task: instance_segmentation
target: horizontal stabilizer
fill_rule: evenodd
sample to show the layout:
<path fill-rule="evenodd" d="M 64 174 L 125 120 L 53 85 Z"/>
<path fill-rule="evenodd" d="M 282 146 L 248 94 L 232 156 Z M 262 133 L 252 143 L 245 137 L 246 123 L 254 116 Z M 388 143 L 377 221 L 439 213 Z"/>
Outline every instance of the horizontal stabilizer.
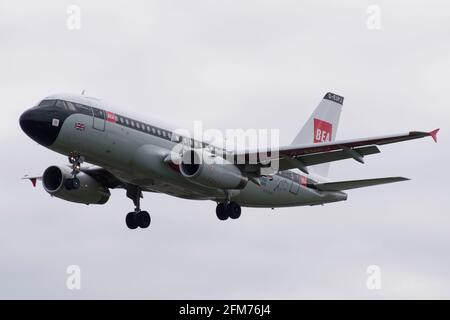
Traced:
<path fill-rule="evenodd" d="M 408 178 L 400 177 L 388 177 L 386 178 L 367 179 L 361 180 L 357 180 L 343 181 L 324 183 L 315 184 L 314 186 L 319 190 L 324 191 L 336 191 L 352 189 L 365 187 L 377 185 L 390 183 L 404 181 L 409 180 Z"/>

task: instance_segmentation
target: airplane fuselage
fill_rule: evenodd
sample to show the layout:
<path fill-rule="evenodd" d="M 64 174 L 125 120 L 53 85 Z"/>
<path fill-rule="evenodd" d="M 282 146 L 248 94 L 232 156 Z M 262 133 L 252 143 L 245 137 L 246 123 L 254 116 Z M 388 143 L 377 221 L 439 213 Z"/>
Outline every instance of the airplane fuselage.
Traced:
<path fill-rule="evenodd" d="M 227 192 L 232 194 L 233 200 L 242 206 L 270 208 L 321 204 L 346 200 L 346 193 L 339 191 L 322 191 L 309 187 L 313 181 L 311 176 L 291 171 L 284 171 L 269 177 L 260 177 L 261 185 L 249 181 L 241 190 L 224 190 L 202 186 L 192 182 L 181 174 L 177 166 L 164 160 L 179 141 L 174 140 L 174 131 L 159 124 L 146 122 L 111 112 L 108 107 L 97 100 L 80 96 L 57 95 L 48 97 L 44 100 L 70 102 L 71 104 L 35 107 L 25 112 L 21 118 L 21 126 L 26 133 L 37 142 L 54 151 L 67 156 L 75 154 L 83 155 L 86 162 L 102 167 L 125 183 L 139 186 L 145 191 L 159 192 L 187 199 L 222 201 L 227 197 Z M 200 148 L 210 147 L 200 141 Z M 188 140 L 188 144 L 195 147 L 194 142 Z"/>

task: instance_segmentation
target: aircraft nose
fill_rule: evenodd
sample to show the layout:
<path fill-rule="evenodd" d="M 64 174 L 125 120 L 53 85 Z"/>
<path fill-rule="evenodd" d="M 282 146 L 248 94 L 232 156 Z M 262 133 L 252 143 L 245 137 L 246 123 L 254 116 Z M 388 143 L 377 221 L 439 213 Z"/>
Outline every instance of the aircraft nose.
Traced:
<path fill-rule="evenodd" d="M 19 122 L 21 127 L 23 131 L 27 133 L 28 131 L 28 125 L 30 120 L 31 122 L 32 117 L 32 113 L 34 113 L 30 110 L 26 110 L 28 111 L 23 112 L 21 116 L 20 117 Z"/>
<path fill-rule="evenodd" d="M 46 146 L 50 146 L 56 139 L 59 132 L 59 125 L 58 120 L 54 121 L 51 114 L 47 110 L 43 110 L 38 108 L 33 108 L 26 111 L 20 116 L 19 123 L 23 131 L 31 138 L 40 144 Z"/>

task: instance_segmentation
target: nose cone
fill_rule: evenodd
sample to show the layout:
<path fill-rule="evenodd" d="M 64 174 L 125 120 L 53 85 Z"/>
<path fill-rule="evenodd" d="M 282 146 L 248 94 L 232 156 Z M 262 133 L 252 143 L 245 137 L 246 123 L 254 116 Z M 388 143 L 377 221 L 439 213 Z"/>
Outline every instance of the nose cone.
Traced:
<path fill-rule="evenodd" d="M 33 108 L 24 112 L 21 116 L 19 120 L 20 125 L 23 131 L 31 138 L 40 144 L 45 146 L 49 146 L 53 144 L 57 137 L 59 132 L 59 122 L 56 118 L 54 122 L 53 120 L 52 114 L 45 110 L 37 108 Z"/>

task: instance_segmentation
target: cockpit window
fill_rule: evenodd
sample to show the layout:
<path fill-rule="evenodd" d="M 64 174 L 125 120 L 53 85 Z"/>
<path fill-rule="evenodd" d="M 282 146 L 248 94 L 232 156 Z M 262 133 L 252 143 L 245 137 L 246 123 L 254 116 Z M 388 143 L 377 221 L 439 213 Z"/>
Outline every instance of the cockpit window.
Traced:
<path fill-rule="evenodd" d="M 67 107 L 68 110 L 73 111 L 77 111 L 77 110 L 75 106 L 72 102 L 68 101 L 65 101 L 65 103 Z"/>
<path fill-rule="evenodd" d="M 55 105 L 60 108 L 64 108 L 65 109 L 72 112 L 76 112 L 77 110 L 75 104 L 69 101 L 59 100 L 57 100 Z"/>
<path fill-rule="evenodd" d="M 93 115 L 92 108 L 90 106 L 77 103 L 63 100 L 49 99 L 45 99 L 47 100 L 43 100 L 35 107 L 37 108 L 52 107 L 56 107 L 73 112 L 79 113 L 91 116 Z"/>
<path fill-rule="evenodd" d="M 77 112 L 79 112 L 83 114 L 92 116 L 93 115 L 92 110 L 93 109 L 89 106 L 84 105 L 76 103 L 74 103 L 77 110 Z"/>
<path fill-rule="evenodd" d="M 67 108 L 64 101 L 61 100 L 57 100 L 55 105 L 60 108 L 67 109 Z"/>
<path fill-rule="evenodd" d="M 56 100 L 42 100 L 39 104 L 38 106 L 41 107 L 47 107 L 54 106 L 56 102 Z"/>

